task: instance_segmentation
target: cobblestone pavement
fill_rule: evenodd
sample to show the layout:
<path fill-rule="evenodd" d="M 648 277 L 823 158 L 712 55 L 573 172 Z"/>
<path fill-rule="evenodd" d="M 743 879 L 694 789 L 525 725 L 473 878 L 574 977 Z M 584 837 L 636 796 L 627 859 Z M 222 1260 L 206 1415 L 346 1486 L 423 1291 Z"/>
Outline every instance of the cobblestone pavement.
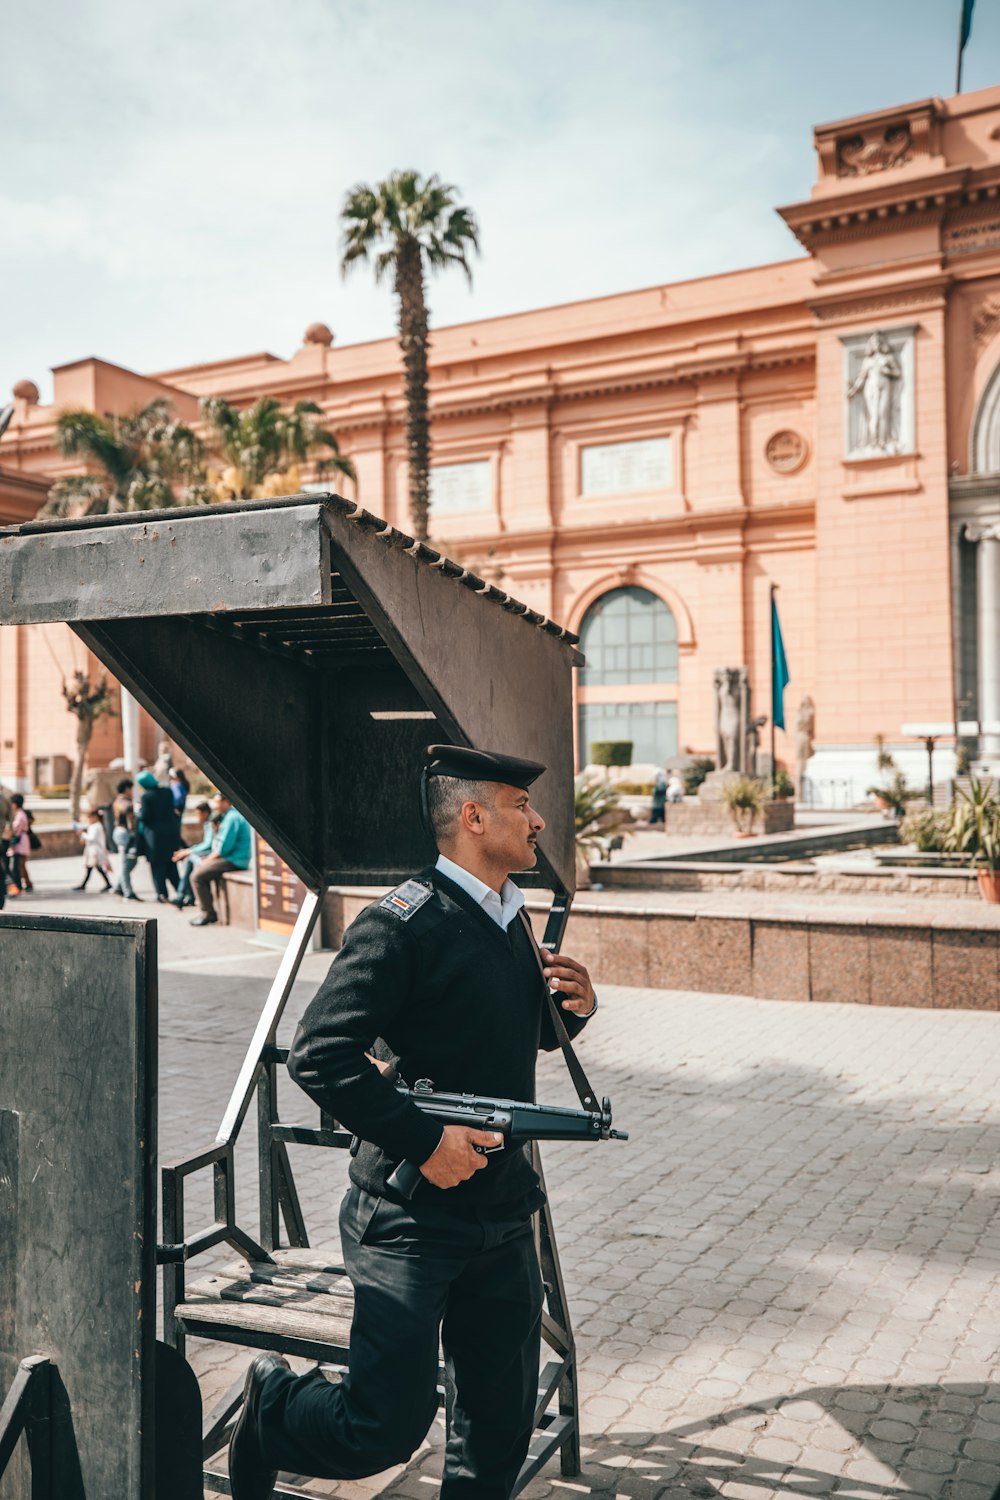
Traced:
<path fill-rule="evenodd" d="M 1000 1381 L 997 1377 L 1000 1147 L 1000 1025 L 992 1014 L 806 1004 L 608 987 L 583 1052 L 589 1073 L 614 1100 L 617 1122 L 633 1133 L 628 1145 L 545 1148 L 546 1169 L 581 1359 L 584 1473 L 564 1482 L 553 1464 L 528 1493 L 568 1500 L 579 1494 L 639 1500 L 685 1495 L 739 1499 L 834 1494 L 864 1500 L 911 1493 L 954 1500 L 987 1500 L 1000 1478 Z M 230 929 L 189 930 L 184 916 L 161 908 L 161 1157 L 166 1161 L 212 1139 L 278 955 Z M 346 1173 L 340 1154 L 297 1148 L 292 1158 L 313 1243 L 335 1243 L 336 1210 Z M 427 1495 L 439 1474 L 441 1434 L 437 1429 L 409 1467 L 363 1484 L 316 1487 L 350 1497 Z M 35 868 L 46 884 L 20 909 L 123 911 L 113 898 L 73 896 L 58 887 L 76 867 L 56 860 Z M 246 1363 L 246 1353 L 193 1341 L 189 1349 L 207 1400 L 224 1391 Z M 286 1035 L 330 959 L 310 954 L 288 1010 Z M 558 1059 L 544 1058 L 538 1096 L 553 1102 L 573 1102 Z M 256 1223 L 251 1141 L 237 1164 L 245 1222 Z M 284 1113 L 306 1120 L 311 1110 L 286 1087 Z M 189 1217 L 191 1229 L 210 1211 L 206 1184 Z M 156 908 L 131 906 L 127 915 L 157 915 Z"/>

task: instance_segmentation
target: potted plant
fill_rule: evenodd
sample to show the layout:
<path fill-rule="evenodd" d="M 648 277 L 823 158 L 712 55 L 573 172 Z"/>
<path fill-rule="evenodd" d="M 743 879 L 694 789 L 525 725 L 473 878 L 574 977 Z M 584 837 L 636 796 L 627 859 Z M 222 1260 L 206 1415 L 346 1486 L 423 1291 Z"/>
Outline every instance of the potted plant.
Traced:
<path fill-rule="evenodd" d="M 721 786 L 722 798 L 729 810 L 735 824 L 738 838 L 752 836 L 755 819 L 763 806 L 767 795 L 765 784 L 757 778 L 744 775 L 728 777 Z"/>
<path fill-rule="evenodd" d="M 792 800 L 795 795 L 795 788 L 794 783 L 785 765 L 779 764 L 776 768 L 773 785 L 773 795 L 776 800 Z"/>
<path fill-rule="evenodd" d="M 890 812 L 897 823 L 905 816 L 908 804 L 924 795 L 919 791 L 909 787 L 902 772 L 896 770 L 888 783 L 882 785 L 872 786 L 867 789 L 868 794 L 874 795 L 876 802 L 882 810 Z"/>
<path fill-rule="evenodd" d="M 968 792 L 959 787 L 952 809 L 949 829 L 945 840 L 947 849 L 962 856 L 971 869 L 975 870 L 980 893 L 983 899 L 992 904 L 1000 903 L 1000 806 L 991 781 L 982 782 L 971 776 Z"/>
<path fill-rule="evenodd" d="M 578 884 L 583 887 L 590 885 L 590 865 L 593 855 L 602 855 L 608 852 L 613 838 L 623 836 L 621 831 L 631 827 L 632 820 L 628 810 L 621 806 L 617 790 L 604 782 L 581 776 L 575 779 L 575 805 L 576 857 Z"/>
<path fill-rule="evenodd" d="M 876 807 L 882 808 L 883 813 L 898 810 L 888 791 L 893 787 L 898 787 L 898 783 L 906 785 L 891 751 L 886 750 L 886 735 L 876 735 L 876 770 L 879 774 L 879 783 L 868 788 L 864 796 L 874 796 Z"/>

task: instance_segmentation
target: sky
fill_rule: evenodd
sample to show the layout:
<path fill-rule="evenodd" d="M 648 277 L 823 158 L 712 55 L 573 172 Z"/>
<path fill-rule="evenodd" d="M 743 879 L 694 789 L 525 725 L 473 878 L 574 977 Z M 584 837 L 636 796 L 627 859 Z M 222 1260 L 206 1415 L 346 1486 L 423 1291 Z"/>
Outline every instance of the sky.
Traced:
<path fill-rule="evenodd" d="M 0 406 L 15 380 L 30 377 L 51 400 L 50 367 L 95 355 L 146 373 L 261 350 L 289 358 L 311 321 L 328 322 L 339 345 L 393 335 L 396 312 L 390 286 L 375 287 L 368 271 L 339 276 L 340 210 L 348 188 L 407 166 L 443 177 L 480 218 L 482 247 L 471 286 L 455 271 L 429 285 L 432 327 L 662 283 L 795 256 L 800 248 L 773 209 L 807 197 L 814 175 L 813 124 L 954 90 L 959 0 L 437 0 L 175 0 L 163 7 L 122 0 L 0 0 Z M 1000 83 L 1000 0 L 977 0 L 963 78 L 965 91 Z"/>

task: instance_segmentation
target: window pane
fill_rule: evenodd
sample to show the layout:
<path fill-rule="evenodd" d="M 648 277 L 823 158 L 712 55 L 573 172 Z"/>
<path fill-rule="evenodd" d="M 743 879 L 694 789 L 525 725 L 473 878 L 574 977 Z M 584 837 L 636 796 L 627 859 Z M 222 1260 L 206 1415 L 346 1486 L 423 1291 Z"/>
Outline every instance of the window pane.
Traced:
<path fill-rule="evenodd" d="M 633 763 L 660 764 L 676 754 L 678 744 L 676 703 L 644 703 L 640 704 L 599 704 L 581 705 L 578 712 L 580 767 L 591 763 L 591 744 L 601 740 L 631 740 L 633 744 Z"/>
<path fill-rule="evenodd" d="M 588 609 L 581 628 L 581 649 L 587 657 L 587 665 L 581 670 L 580 681 L 582 685 L 636 682 L 677 682 L 677 633 L 676 622 L 668 606 L 650 591 L 631 586 L 610 591 Z"/>

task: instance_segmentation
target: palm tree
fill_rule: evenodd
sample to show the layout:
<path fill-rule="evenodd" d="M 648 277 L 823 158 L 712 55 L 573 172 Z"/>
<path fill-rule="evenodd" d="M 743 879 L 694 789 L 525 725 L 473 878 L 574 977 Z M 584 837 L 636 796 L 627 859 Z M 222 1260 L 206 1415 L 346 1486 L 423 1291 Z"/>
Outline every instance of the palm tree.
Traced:
<path fill-rule="evenodd" d="M 354 464 L 341 454 L 336 438 L 316 420 L 323 415 L 322 408 L 312 401 L 298 401 L 289 413 L 275 398 L 263 397 L 250 407 L 241 410 L 220 397 L 208 397 L 201 401 L 201 414 L 213 432 L 214 445 L 228 465 L 215 485 L 217 499 L 263 498 L 296 491 L 300 486 L 299 465 L 307 460 L 314 448 L 324 449 L 329 456 L 322 457 L 316 465 L 317 473 L 337 472 L 357 482 Z"/>
<path fill-rule="evenodd" d="M 455 188 L 441 182 L 435 174 L 423 179 L 414 170 L 399 171 L 373 187 L 362 183 L 347 193 L 342 211 L 343 231 L 342 274 L 357 263 L 371 259 L 377 284 L 392 270 L 395 292 L 399 300 L 399 338 L 403 355 L 407 409 L 407 438 L 411 523 L 418 539 L 427 540 L 430 454 L 427 384 L 428 317 L 424 285 L 424 262 L 434 271 L 458 263 L 472 284 L 467 248 L 479 249 L 477 220 L 471 209 L 455 204 Z"/>
<path fill-rule="evenodd" d="M 84 515 L 164 508 L 203 499 L 198 483 L 203 477 L 202 446 L 191 428 L 173 418 L 169 401 L 161 397 L 142 408 L 124 415 L 108 414 L 103 417 L 86 409 L 62 411 L 56 422 L 56 443 L 63 456 L 79 457 L 99 471 L 72 475 L 55 482 L 40 513 L 46 516 Z"/>

